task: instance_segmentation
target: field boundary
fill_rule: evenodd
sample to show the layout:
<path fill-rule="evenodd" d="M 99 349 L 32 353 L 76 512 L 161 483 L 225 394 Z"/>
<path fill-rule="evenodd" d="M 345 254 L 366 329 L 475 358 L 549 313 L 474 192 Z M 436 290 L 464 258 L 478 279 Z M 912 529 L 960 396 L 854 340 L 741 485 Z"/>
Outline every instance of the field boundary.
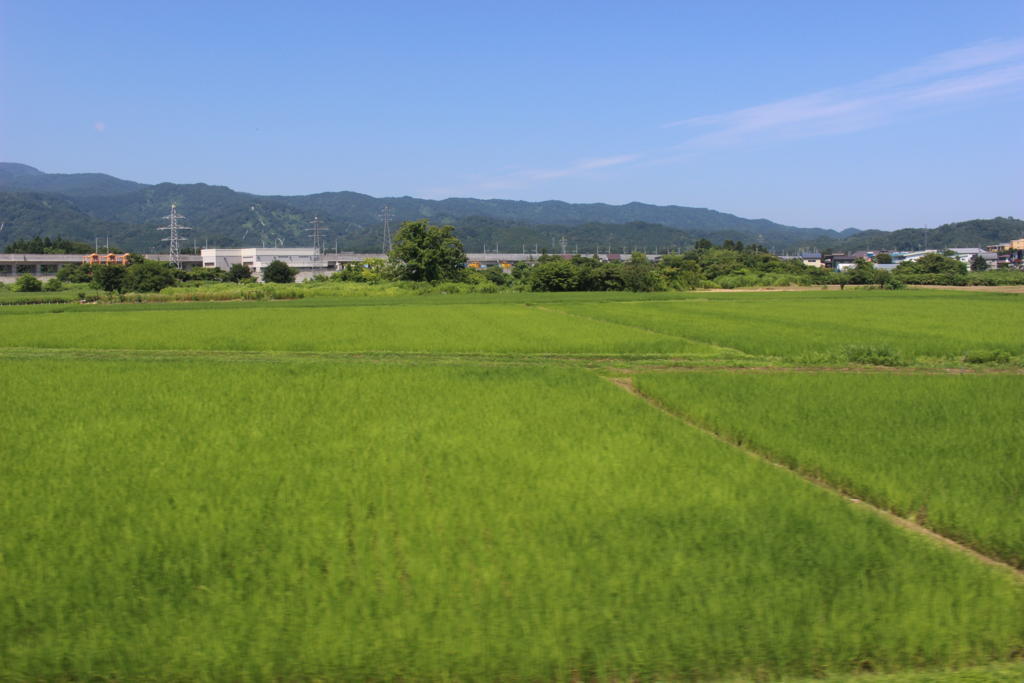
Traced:
<path fill-rule="evenodd" d="M 631 377 L 603 377 L 608 381 L 665 414 L 723 443 L 741 451 L 750 457 L 790 473 L 805 482 L 837 496 L 849 503 L 870 511 L 892 524 L 947 548 L 969 556 L 984 564 L 1004 570 L 1019 581 L 1024 582 L 1024 571 L 999 559 L 983 553 L 967 545 L 874 504 L 854 497 L 842 489 L 823 479 L 806 474 L 708 428 L 682 413 L 670 408 L 654 397 L 644 393 L 636 386 Z"/>
<path fill-rule="evenodd" d="M 788 373 L 793 374 L 817 374 L 822 373 L 932 375 L 942 376 L 955 375 L 985 375 L 989 374 L 1008 375 L 1024 375 L 1024 367 L 978 364 L 974 366 L 966 365 L 934 366 L 919 365 L 889 366 L 861 364 L 835 365 L 780 365 L 747 365 L 709 366 L 706 370 L 724 370 L 754 374 Z M 691 364 L 681 365 L 646 365 L 641 371 L 645 373 L 671 373 L 700 372 L 706 369 Z"/>
<path fill-rule="evenodd" d="M 740 358 L 682 354 L 536 353 L 525 352 L 503 353 L 450 353 L 403 351 L 317 351 L 271 350 L 234 351 L 215 349 L 160 349 L 0 346 L 0 360 L 74 360 L 117 361 L 126 360 L 156 362 L 185 360 L 219 362 L 255 362 L 358 363 L 471 364 L 483 366 L 526 366 L 551 365 L 591 369 L 609 376 L 630 376 L 641 374 L 712 372 L 763 374 L 890 374 L 944 376 L 967 375 L 1024 375 L 1024 367 L 982 365 L 938 367 L 925 366 L 825 365 L 818 366 L 774 364 L 768 359 L 755 357 Z"/>
<path fill-rule="evenodd" d="M 705 370 L 740 368 L 750 363 L 750 359 L 722 358 L 700 354 L 668 354 L 552 353 L 518 352 L 502 353 L 391 351 L 330 351 L 262 350 L 243 351 L 212 349 L 154 349 L 18 346 L 0 347 L 0 359 L 15 360 L 50 359 L 85 360 L 131 360 L 146 361 L 187 360 L 277 362 L 291 361 L 336 363 L 357 362 L 382 362 L 425 364 L 469 363 L 483 365 L 556 365 L 605 369 L 610 371 L 635 372 L 637 366 L 674 367 L 679 364 Z"/>
<path fill-rule="evenodd" d="M 602 323 L 620 326 L 653 334 L 681 340 L 689 343 L 702 345 L 745 358 L 756 358 L 761 357 L 737 348 L 700 340 L 673 333 L 666 332 L 628 323 L 599 318 L 561 309 L 552 308 L 542 305 L 531 305 L 530 307 L 545 311 Z"/>

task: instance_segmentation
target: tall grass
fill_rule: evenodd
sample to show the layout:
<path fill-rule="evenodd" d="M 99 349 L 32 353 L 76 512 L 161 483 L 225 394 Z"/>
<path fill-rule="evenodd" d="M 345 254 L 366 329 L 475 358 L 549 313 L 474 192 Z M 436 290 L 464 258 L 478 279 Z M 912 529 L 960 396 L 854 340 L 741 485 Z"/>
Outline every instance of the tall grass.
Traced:
<path fill-rule="evenodd" d="M 5 407 L 0 420 L 0 677 L 213 680 L 324 678 L 517 679 L 765 677 L 972 664 L 1007 656 L 1024 645 L 1021 590 L 1003 574 L 892 527 L 877 518 L 692 430 L 587 372 L 572 369 L 405 366 L 318 362 L 233 363 L 210 361 L 10 361 L 0 366 Z"/>
<path fill-rule="evenodd" d="M 929 526 L 1024 568 L 1024 450 L 1020 435 L 1020 410 L 1024 403 L 1024 375 L 897 376 L 884 374 L 819 373 L 681 373 L 638 376 L 638 386 L 676 409 L 721 432 L 748 443 L 797 468 L 822 477 L 861 497 L 922 521 Z"/>

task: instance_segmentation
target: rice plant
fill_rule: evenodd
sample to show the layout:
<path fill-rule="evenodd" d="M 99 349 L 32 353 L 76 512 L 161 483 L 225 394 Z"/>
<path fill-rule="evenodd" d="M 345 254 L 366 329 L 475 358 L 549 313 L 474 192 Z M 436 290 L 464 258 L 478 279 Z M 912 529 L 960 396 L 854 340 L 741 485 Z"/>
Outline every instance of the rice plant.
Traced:
<path fill-rule="evenodd" d="M 1024 594 L 1007 575 L 917 537 L 694 430 L 583 369 L 279 361 L 271 363 L 206 360 L 7 360 L 0 367 L 4 406 L 0 419 L 0 677 L 14 679 L 514 679 L 519 680 L 760 678 L 971 665 L 1007 657 L 1024 646 Z"/>
<path fill-rule="evenodd" d="M 824 478 L 859 496 L 918 520 L 935 529 L 1024 567 L 1024 448 L 1020 439 L 1020 409 L 1024 402 L 1024 375 L 911 375 L 831 373 L 678 373 L 641 375 L 637 381 L 642 390 L 713 429 L 748 444 L 792 466 Z"/>
<path fill-rule="evenodd" d="M 731 347 L 747 353 L 799 360 L 813 353 L 832 363 L 846 363 L 848 347 L 886 348 L 909 363 L 917 357 L 939 357 L 957 361 L 969 350 L 988 350 L 1016 356 L 1024 355 L 1024 316 L 1019 314 L 1021 295 L 970 291 L 852 291 L 717 294 L 638 303 L 624 302 L 581 303 L 560 304 L 564 310 L 596 320 L 606 320 L 691 340 Z"/>

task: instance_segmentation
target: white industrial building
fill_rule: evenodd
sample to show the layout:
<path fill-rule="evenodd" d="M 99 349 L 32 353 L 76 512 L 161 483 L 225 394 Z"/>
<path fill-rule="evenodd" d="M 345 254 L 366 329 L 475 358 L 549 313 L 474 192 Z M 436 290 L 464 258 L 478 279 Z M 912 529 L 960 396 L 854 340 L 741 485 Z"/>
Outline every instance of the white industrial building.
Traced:
<path fill-rule="evenodd" d="M 249 248 L 207 248 L 201 250 L 202 266 L 209 268 L 219 268 L 226 271 L 236 264 L 248 265 L 256 279 L 262 279 L 263 269 L 276 259 L 299 271 L 295 281 L 302 281 L 311 278 L 317 274 L 333 272 L 339 268 L 339 264 L 357 261 L 368 256 L 382 256 L 377 254 L 367 255 L 350 253 L 318 254 L 313 247 L 294 247 L 290 248 L 276 247 L 253 247 Z"/>
<path fill-rule="evenodd" d="M 990 268 L 995 268 L 997 264 L 998 254 L 981 248 L 953 248 L 948 250 L 954 253 L 952 257 L 964 263 L 969 264 L 974 257 L 980 255 L 986 262 Z"/>

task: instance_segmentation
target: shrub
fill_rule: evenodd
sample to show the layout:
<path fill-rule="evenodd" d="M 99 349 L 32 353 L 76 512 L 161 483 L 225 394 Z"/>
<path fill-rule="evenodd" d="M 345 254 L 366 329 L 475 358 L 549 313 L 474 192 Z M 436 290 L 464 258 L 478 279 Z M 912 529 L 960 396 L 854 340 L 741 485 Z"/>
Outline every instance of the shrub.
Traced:
<path fill-rule="evenodd" d="M 483 271 L 483 275 L 485 278 L 495 285 L 502 286 L 506 284 L 508 276 L 507 277 L 500 267 L 492 266 Z"/>
<path fill-rule="evenodd" d="M 63 288 L 63 284 L 58 278 L 54 277 L 49 279 L 44 285 L 43 287 L 45 291 L 53 292 L 54 291 L 59 291 Z"/>
<path fill-rule="evenodd" d="M 905 364 L 900 355 L 889 347 L 881 346 L 846 346 L 841 353 L 846 362 L 869 365 L 890 366 L 899 366 Z"/>
<path fill-rule="evenodd" d="M 900 290 L 906 288 L 906 283 L 902 280 L 890 277 L 881 282 L 881 288 L 888 290 Z"/>
<path fill-rule="evenodd" d="M 196 267 L 189 270 L 180 270 L 175 273 L 176 278 L 185 281 L 218 282 L 226 281 L 229 274 L 219 268 Z M 141 263 L 145 260 L 141 259 L 135 263 Z"/>
<path fill-rule="evenodd" d="M 21 292 L 38 292 L 42 291 L 42 284 L 40 280 L 32 275 L 27 273 L 22 275 L 16 280 L 14 290 Z"/>
<path fill-rule="evenodd" d="M 1000 269 L 969 273 L 967 277 L 969 285 L 994 286 L 1001 285 L 1009 285 L 1024 284 L 1024 271 L 1008 269 Z"/>
<path fill-rule="evenodd" d="M 60 268 L 57 274 L 57 279 L 67 282 L 84 283 L 92 281 L 92 271 L 91 266 L 84 264 L 66 264 Z"/>
<path fill-rule="evenodd" d="M 1005 350 L 993 349 L 980 350 L 968 351 L 963 357 L 963 362 L 974 364 L 985 364 L 989 363 L 1002 364 L 1009 363 L 1012 359 L 1011 355 Z"/>

